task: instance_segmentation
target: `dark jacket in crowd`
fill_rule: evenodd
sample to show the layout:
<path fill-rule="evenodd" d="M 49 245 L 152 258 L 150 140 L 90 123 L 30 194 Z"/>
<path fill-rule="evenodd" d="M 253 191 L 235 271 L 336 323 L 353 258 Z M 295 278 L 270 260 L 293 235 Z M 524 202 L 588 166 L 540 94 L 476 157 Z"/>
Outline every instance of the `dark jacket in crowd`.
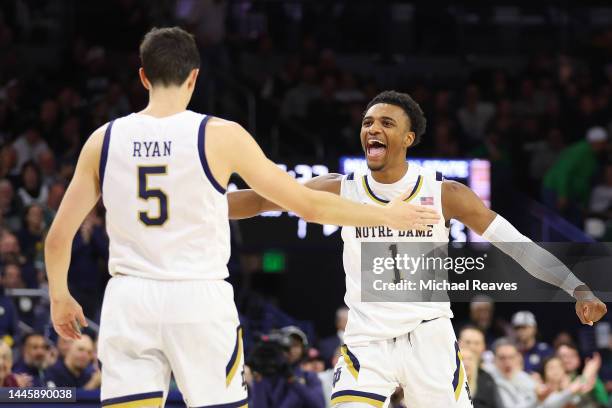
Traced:
<path fill-rule="evenodd" d="M 325 400 L 321 383 L 316 373 L 306 372 L 297 367 L 294 371 L 294 375 L 290 380 L 280 375 L 265 377 L 260 380 L 253 383 L 249 406 L 253 408 L 325 408 Z"/>

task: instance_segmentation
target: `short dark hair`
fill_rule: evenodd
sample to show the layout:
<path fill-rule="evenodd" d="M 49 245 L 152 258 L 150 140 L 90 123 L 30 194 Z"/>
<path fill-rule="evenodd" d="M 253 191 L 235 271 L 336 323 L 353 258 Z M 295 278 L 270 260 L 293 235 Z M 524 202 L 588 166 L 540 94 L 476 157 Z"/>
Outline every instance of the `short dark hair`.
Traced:
<path fill-rule="evenodd" d="M 467 324 L 463 325 L 458 332 L 458 337 L 460 338 L 462 333 L 467 330 L 470 330 L 475 331 L 479 333 L 486 339 L 486 337 L 485 333 L 482 329 L 475 325 L 471 324 Z"/>
<path fill-rule="evenodd" d="M 507 337 L 501 337 L 494 341 L 491 347 L 491 351 L 492 349 L 495 356 L 496 355 L 497 356 L 499 348 L 505 346 L 509 346 L 513 347 L 517 352 L 518 350 L 517 344 L 514 341 Z"/>
<path fill-rule="evenodd" d="M 559 357 L 555 354 L 547 356 L 543 359 L 539 368 L 537 371 L 541 376 L 544 381 L 546 381 L 546 367 L 549 362 L 555 359 L 559 359 Z"/>
<path fill-rule="evenodd" d="M 422 110 L 418 103 L 413 100 L 408 94 L 399 92 L 392 90 L 384 91 L 375 96 L 368 104 L 366 108 L 366 112 L 374 105 L 381 103 L 391 104 L 402 108 L 410 120 L 411 131 L 415 133 L 415 139 L 412 146 L 414 146 L 421 142 L 421 136 L 425 133 L 426 125 L 426 119 Z"/>
<path fill-rule="evenodd" d="M 21 342 L 21 347 L 24 348 L 30 338 L 35 337 L 42 337 L 45 342 L 47 341 L 45 337 L 42 333 L 35 331 L 27 333 L 22 337 Z"/>
<path fill-rule="evenodd" d="M 165 28 L 153 28 L 145 35 L 140 45 L 140 60 L 145 73 L 152 85 L 161 84 L 168 86 L 174 85 L 179 86 L 186 80 L 191 70 L 196 69 L 200 67 L 200 56 L 193 35 L 184 30 L 179 27 L 167 27 Z"/>

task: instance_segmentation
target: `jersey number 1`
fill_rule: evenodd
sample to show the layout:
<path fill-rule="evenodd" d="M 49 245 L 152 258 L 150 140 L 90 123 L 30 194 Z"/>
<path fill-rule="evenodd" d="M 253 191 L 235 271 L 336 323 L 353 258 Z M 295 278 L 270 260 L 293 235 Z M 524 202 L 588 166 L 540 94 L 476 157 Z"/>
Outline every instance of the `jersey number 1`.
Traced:
<path fill-rule="evenodd" d="M 148 188 L 147 184 L 149 175 L 167 175 L 167 166 L 138 166 L 138 192 L 139 198 L 147 201 L 151 199 L 158 199 L 159 207 L 158 215 L 155 217 L 150 217 L 148 211 L 139 211 L 139 218 L 141 222 L 147 226 L 162 226 L 168 219 L 168 201 L 166 193 L 159 189 Z"/>

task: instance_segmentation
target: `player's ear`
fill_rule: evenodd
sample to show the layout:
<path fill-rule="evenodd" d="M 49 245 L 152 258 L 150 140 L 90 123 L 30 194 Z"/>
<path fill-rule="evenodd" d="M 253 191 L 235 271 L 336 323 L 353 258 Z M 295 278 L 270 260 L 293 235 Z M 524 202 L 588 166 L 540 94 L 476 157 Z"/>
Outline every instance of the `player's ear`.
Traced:
<path fill-rule="evenodd" d="M 403 147 L 406 148 L 410 147 L 413 144 L 416 137 L 415 133 L 410 131 L 408 132 L 406 132 L 404 136 Z"/>
<path fill-rule="evenodd" d="M 196 68 L 191 71 L 187 79 L 188 83 L 187 82 L 188 89 L 193 89 L 195 86 L 196 81 L 199 74 L 199 69 Z"/>
<path fill-rule="evenodd" d="M 150 90 L 151 86 L 151 85 L 145 73 L 143 67 L 139 68 L 139 75 L 141 82 L 145 89 Z"/>

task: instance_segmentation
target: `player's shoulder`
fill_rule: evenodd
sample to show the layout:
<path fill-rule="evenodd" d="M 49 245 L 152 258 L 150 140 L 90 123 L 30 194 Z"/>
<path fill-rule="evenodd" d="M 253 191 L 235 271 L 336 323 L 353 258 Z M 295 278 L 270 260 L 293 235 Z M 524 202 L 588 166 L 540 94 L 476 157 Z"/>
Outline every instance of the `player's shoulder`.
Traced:
<path fill-rule="evenodd" d="M 249 132 L 242 126 L 238 123 L 233 121 L 214 116 L 210 116 L 207 121 L 206 126 L 206 135 L 212 135 L 212 139 L 217 143 L 230 146 L 246 137 L 250 136 Z"/>
<path fill-rule="evenodd" d="M 99 149 L 103 146 L 104 138 L 108 131 L 110 131 L 112 125 L 112 121 L 104 124 L 99 127 L 92 132 L 84 144 L 83 149 Z"/>
<path fill-rule="evenodd" d="M 209 120 L 207 122 L 207 128 L 208 128 L 220 131 L 225 131 L 232 132 L 240 130 L 244 130 L 244 128 L 237 122 L 218 117 L 214 116 L 209 116 Z"/>
<path fill-rule="evenodd" d="M 469 189 L 467 186 L 457 181 L 444 179 L 442 182 L 442 193 L 451 196 L 465 194 Z"/>

